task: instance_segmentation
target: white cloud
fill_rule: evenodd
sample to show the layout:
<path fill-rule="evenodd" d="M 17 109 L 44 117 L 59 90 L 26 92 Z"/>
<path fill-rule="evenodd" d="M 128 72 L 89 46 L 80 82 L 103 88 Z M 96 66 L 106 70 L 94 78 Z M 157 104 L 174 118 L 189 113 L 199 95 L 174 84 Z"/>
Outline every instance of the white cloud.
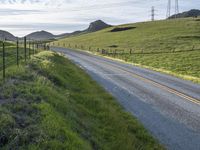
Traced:
<path fill-rule="evenodd" d="M 36 30 L 47 30 L 56 34 L 59 33 L 73 31 L 79 29 L 83 29 L 88 26 L 89 22 L 93 21 L 97 19 L 101 19 L 111 24 L 119 24 L 132 22 L 145 21 L 150 19 L 150 12 L 151 6 L 155 6 L 156 12 L 156 18 L 159 19 L 165 18 L 166 14 L 166 8 L 167 0 L 128 0 L 111 0 L 107 1 L 103 0 L 0 0 L 0 29 L 7 30 L 17 35 L 22 36 Z M 189 1 L 185 0 L 181 0 L 180 3 L 180 10 L 182 11 L 200 7 L 200 1 L 194 0 Z"/>

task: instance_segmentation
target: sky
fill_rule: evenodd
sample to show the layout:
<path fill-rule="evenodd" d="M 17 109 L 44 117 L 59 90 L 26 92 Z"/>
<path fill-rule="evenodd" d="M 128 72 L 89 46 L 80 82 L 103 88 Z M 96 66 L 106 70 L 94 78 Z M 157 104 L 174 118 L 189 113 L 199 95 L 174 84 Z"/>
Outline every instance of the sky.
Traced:
<path fill-rule="evenodd" d="M 0 0 L 0 30 L 5 30 L 10 32 L 16 36 L 24 36 L 32 32 L 37 31 L 45 30 L 50 32 L 54 34 L 66 33 L 84 29 L 88 27 L 90 22 L 101 19 L 102 20 L 109 24 L 115 25 L 129 23 L 144 21 L 149 21 L 151 18 L 151 7 L 154 6 L 155 8 L 155 19 L 166 19 L 167 3 L 168 0 L 102 0 Z M 200 0 L 179 0 L 179 6 L 180 12 L 186 11 L 192 9 L 200 9 Z M 172 14 L 174 11 L 174 5 L 172 5 Z"/>

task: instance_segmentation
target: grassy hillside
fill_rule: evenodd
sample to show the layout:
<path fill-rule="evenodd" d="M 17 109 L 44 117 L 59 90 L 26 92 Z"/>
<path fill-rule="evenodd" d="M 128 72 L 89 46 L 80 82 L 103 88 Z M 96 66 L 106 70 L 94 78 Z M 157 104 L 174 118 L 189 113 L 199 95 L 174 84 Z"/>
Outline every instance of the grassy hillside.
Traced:
<path fill-rule="evenodd" d="M 69 38 L 63 39 L 54 43 L 54 45 L 58 46 L 74 48 L 93 51 L 94 52 L 104 49 L 111 53 L 120 53 L 119 55 L 115 55 L 115 57 L 131 61 L 131 62 L 163 70 L 170 72 L 179 76 L 184 76 L 188 79 L 193 78 L 192 80 L 196 82 L 200 82 L 200 62 L 199 64 L 200 56 L 200 19 L 186 18 L 188 19 L 166 20 L 151 22 L 147 22 L 131 24 L 123 25 L 117 27 L 113 27 L 97 32 Z M 118 28 L 120 29 L 133 27 L 130 29 L 125 31 L 111 32 L 112 30 Z M 129 53 L 132 48 L 132 54 Z M 122 54 L 123 52 L 127 54 Z"/>
<path fill-rule="evenodd" d="M 43 52 L 34 56 L 26 66 L 21 65 L 20 67 L 10 67 L 6 81 L 0 83 L 0 146 L 2 150 L 12 149 L 29 150 L 44 149 L 60 150 L 68 149 L 79 150 L 102 149 L 130 150 L 135 149 L 144 149 L 148 150 L 153 149 L 163 149 L 149 134 L 136 119 L 127 113 L 126 114 L 116 101 L 91 79 L 84 71 L 77 67 L 68 60 L 62 56 L 52 52 Z"/>

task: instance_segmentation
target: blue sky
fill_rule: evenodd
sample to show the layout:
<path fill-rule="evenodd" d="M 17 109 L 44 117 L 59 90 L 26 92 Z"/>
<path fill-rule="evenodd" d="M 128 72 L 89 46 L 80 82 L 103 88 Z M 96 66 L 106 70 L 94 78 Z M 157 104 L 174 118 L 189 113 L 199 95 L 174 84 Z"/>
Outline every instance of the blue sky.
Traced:
<path fill-rule="evenodd" d="M 46 30 L 56 34 L 70 32 L 87 28 L 89 23 L 95 20 L 100 19 L 112 25 L 144 21 L 149 21 L 150 19 L 151 7 L 155 5 L 156 13 L 155 19 L 164 19 L 166 15 L 167 0 L 106 0 L 108 1 L 102 0 L 0 0 L 0 30 L 6 30 L 18 36 L 23 36 L 31 32 L 41 30 Z M 179 0 L 180 12 L 185 11 L 191 9 L 200 9 L 200 0 Z"/>

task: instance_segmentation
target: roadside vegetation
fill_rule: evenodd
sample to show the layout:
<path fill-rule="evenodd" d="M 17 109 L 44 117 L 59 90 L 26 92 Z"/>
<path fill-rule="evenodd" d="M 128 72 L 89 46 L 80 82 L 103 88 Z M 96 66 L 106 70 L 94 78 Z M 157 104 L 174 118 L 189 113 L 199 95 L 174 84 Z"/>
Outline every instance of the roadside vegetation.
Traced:
<path fill-rule="evenodd" d="M 105 90 L 95 83 L 84 71 L 73 64 L 63 56 L 56 53 L 46 51 L 35 55 L 27 64 L 22 64 L 18 67 L 14 66 L 9 67 L 5 83 L 1 79 L 0 86 L 0 147 L 2 150 L 13 149 L 17 150 L 56 149 L 62 150 L 67 149 L 79 150 L 100 149 L 123 150 L 144 149 L 148 150 L 163 149 L 163 147 L 154 139 L 151 136 L 136 119 L 124 111 L 122 107 L 114 100 L 112 96 L 105 92 Z"/>
<path fill-rule="evenodd" d="M 52 43 L 54 46 L 58 46 L 78 49 L 85 50 L 100 54 L 103 52 L 105 55 L 118 58 L 143 66 L 145 66 L 169 73 L 195 82 L 200 83 L 200 62 L 199 64 L 200 56 L 200 18 L 189 18 L 185 19 L 177 19 L 165 20 L 150 22 L 144 22 L 111 27 L 100 31 L 83 35 L 71 37 L 59 40 Z"/>

